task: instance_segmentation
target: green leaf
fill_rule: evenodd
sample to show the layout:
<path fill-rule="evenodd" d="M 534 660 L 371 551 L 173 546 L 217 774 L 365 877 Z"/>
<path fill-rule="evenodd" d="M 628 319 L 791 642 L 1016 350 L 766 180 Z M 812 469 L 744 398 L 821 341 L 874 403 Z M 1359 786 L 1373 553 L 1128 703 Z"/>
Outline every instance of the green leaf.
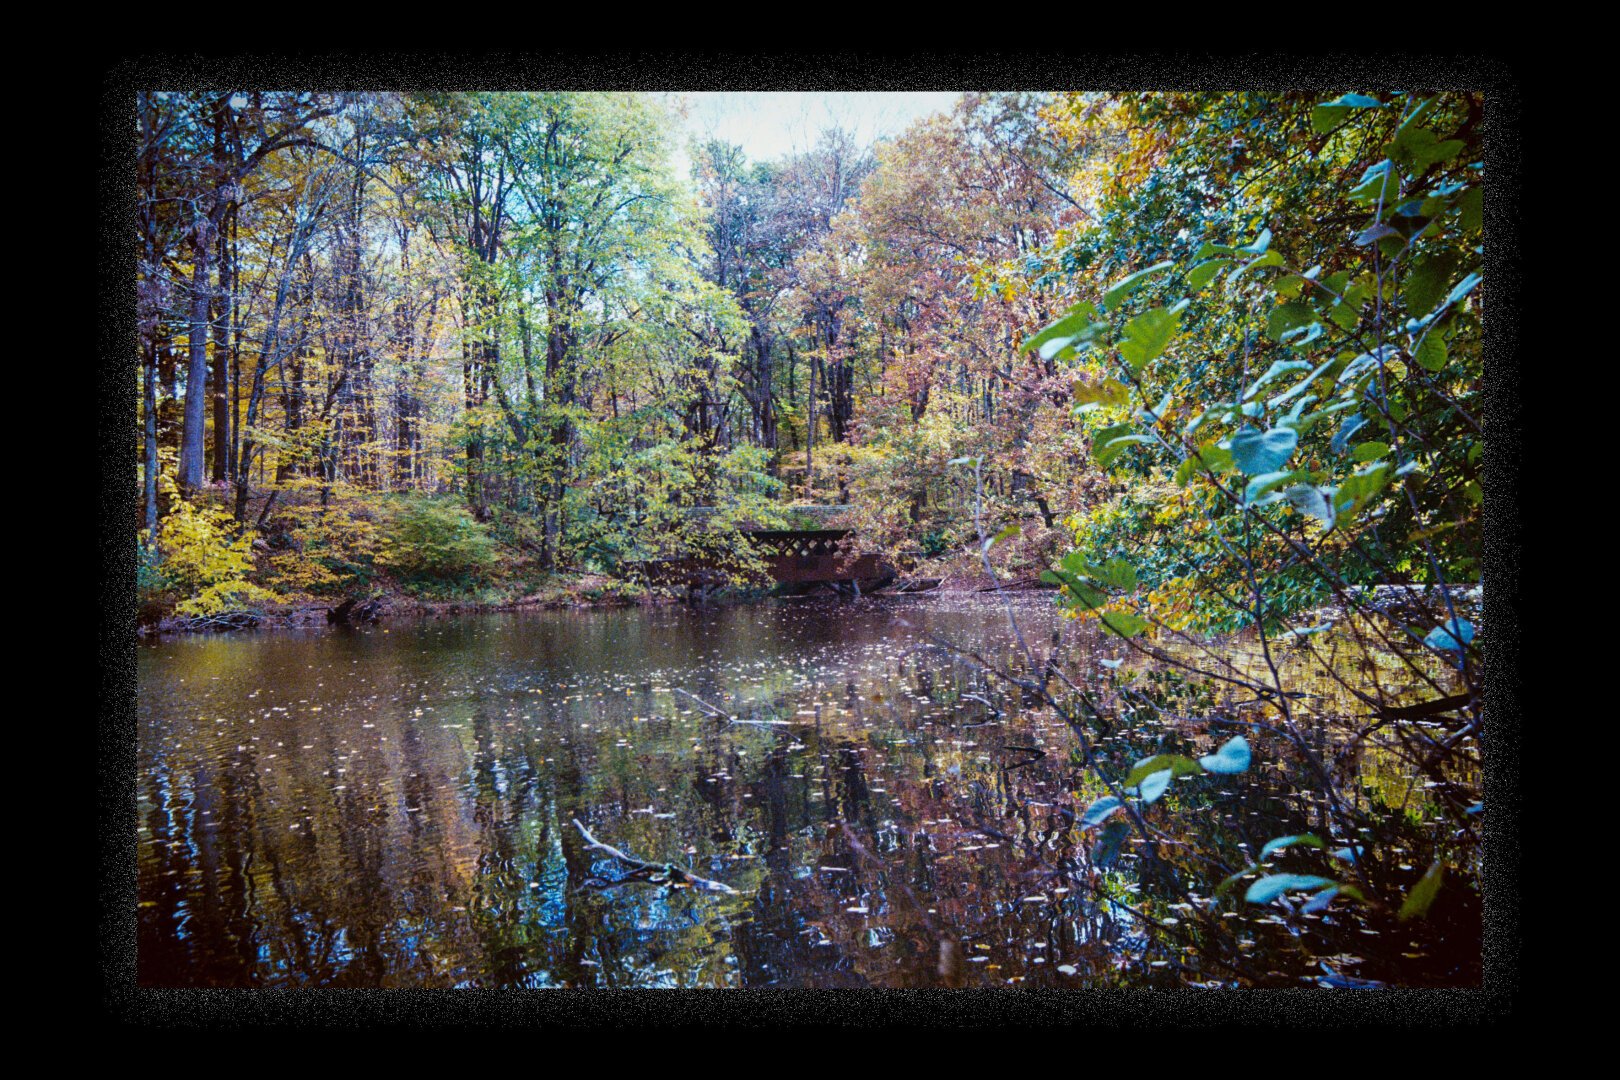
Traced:
<path fill-rule="evenodd" d="M 1229 259 L 1216 258 L 1199 263 L 1190 270 L 1186 276 L 1186 280 L 1190 289 L 1196 292 L 1204 289 L 1222 269 L 1232 263 Z"/>
<path fill-rule="evenodd" d="M 1402 239 L 1397 231 L 1388 225 L 1376 222 L 1356 235 L 1352 243 L 1358 246 L 1366 246 L 1391 237 Z"/>
<path fill-rule="evenodd" d="M 1361 510 L 1365 508 L 1384 487 L 1389 479 L 1390 467 L 1389 462 L 1380 460 L 1366 464 L 1344 480 L 1335 490 L 1331 500 L 1335 510 L 1336 523 L 1341 527 L 1347 526 Z"/>
<path fill-rule="evenodd" d="M 1266 505 L 1279 500 L 1283 496 L 1277 495 L 1267 498 L 1268 494 L 1278 487 L 1297 479 L 1309 476 L 1307 472 L 1296 470 L 1266 473 L 1253 477 L 1245 487 L 1243 498 L 1244 506 Z"/>
<path fill-rule="evenodd" d="M 1360 321 L 1361 303 L 1347 301 L 1334 304 L 1328 311 L 1328 316 L 1331 321 L 1342 330 L 1349 331 L 1354 329 Z"/>
<path fill-rule="evenodd" d="M 1236 253 L 1237 249 L 1229 245 L 1218 244 L 1211 242 L 1204 242 L 1194 257 L 1195 261 L 1205 260 L 1217 255 L 1232 255 Z"/>
<path fill-rule="evenodd" d="M 1251 270 L 1283 265 L 1285 261 L 1281 254 L 1275 251 L 1269 251 L 1259 257 L 1250 261 L 1232 272 L 1227 279 L 1227 289 L 1233 288 L 1240 279 Z"/>
<path fill-rule="evenodd" d="M 1141 633 L 1149 624 L 1147 620 L 1133 613 L 1114 610 L 1102 612 L 1100 618 L 1103 624 L 1110 630 L 1122 637 L 1129 638 Z"/>
<path fill-rule="evenodd" d="M 1318 105 L 1312 109 L 1312 124 L 1315 131 L 1321 135 L 1333 130 L 1351 111 L 1367 108 L 1381 108 L 1382 104 L 1376 99 L 1366 95 L 1352 93 L 1343 95 L 1339 98 Z"/>
<path fill-rule="evenodd" d="M 1380 201 L 1389 202 L 1399 193 L 1399 181 L 1393 162 L 1386 159 L 1370 167 L 1364 174 L 1360 182 L 1349 194 L 1350 200 L 1363 203 L 1374 204 Z"/>
<path fill-rule="evenodd" d="M 1311 899 L 1302 905 L 1300 909 L 1301 914 L 1313 914 L 1325 909 L 1341 891 L 1340 885 L 1335 884 L 1314 894 Z"/>
<path fill-rule="evenodd" d="M 1281 375 L 1310 368 L 1310 364 L 1301 360 L 1280 360 L 1274 362 L 1244 393 L 1242 400 L 1247 401 L 1253 398 L 1261 388 L 1272 380 Z"/>
<path fill-rule="evenodd" d="M 1449 620 L 1444 624 L 1431 630 L 1424 640 L 1424 644 L 1434 649 L 1460 652 L 1475 638 L 1475 628 L 1469 620 L 1458 617 Z"/>
<path fill-rule="evenodd" d="M 1304 889 L 1311 890 L 1334 886 L 1336 882 L 1331 879 L 1313 875 L 1277 874 L 1263 877 L 1251 884 L 1245 894 L 1245 900 L 1250 903 L 1262 904 L 1270 902 L 1287 891 Z"/>
<path fill-rule="evenodd" d="M 1321 322 L 1313 321 L 1307 325 L 1295 328 L 1284 333 L 1279 340 L 1280 344 L 1297 349 L 1301 349 L 1318 339 L 1326 332 Z"/>
<path fill-rule="evenodd" d="M 1130 389 L 1117 379 L 1110 377 L 1095 385 L 1084 380 L 1075 380 L 1072 384 L 1072 389 L 1075 399 L 1082 407 L 1098 405 L 1125 407 L 1130 403 Z"/>
<path fill-rule="evenodd" d="M 1139 761 L 1132 769 L 1125 782 L 1126 786 L 1138 786 L 1145 777 L 1159 771 L 1169 769 L 1175 777 L 1194 775 L 1202 775 L 1205 771 L 1201 765 L 1189 757 L 1173 754 L 1160 754 Z"/>
<path fill-rule="evenodd" d="M 1199 764 L 1208 772 L 1220 774 L 1237 774 L 1247 771 L 1251 762 L 1251 752 L 1245 737 L 1237 736 L 1222 745 L 1214 755 L 1205 756 L 1199 759 Z"/>
<path fill-rule="evenodd" d="M 1330 450 L 1335 453 L 1344 453 L 1349 439 L 1357 430 L 1366 425 L 1367 421 L 1359 415 L 1353 415 L 1344 421 L 1330 442 Z"/>
<path fill-rule="evenodd" d="M 1094 441 L 1093 448 L 1094 456 L 1100 466 L 1107 468 L 1133 445 L 1150 444 L 1155 441 L 1152 436 L 1138 433 L 1129 433 L 1129 424 L 1113 426 L 1100 432 Z M 1126 431 L 1120 432 L 1121 427 Z M 1104 432 L 1108 433 L 1104 438 Z"/>
<path fill-rule="evenodd" d="M 1283 492 L 1283 496 L 1296 511 L 1319 521 L 1325 529 L 1332 529 L 1337 519 L 1327 496 L 1321 488 L 1308 484 L 1290 486 Z"/>
<path fill-rule="evenodd" d="M 1276 471 L 1287 462 L 1298 442 L 1298 432 L 1285 428 L 1274 428 L 1264 432 L 1252 427 L 1246 427 L 1231 437 L 1230 450 L 1234 464 L 1244 473 L 1251 476 Z"/>
<path fill-rule="evenodd" d="M 1415 361 L 1424 369 L 1431 372 L 1438 372 L 1445 367 L 1448 359 L 1447 348 L 1442 334 L 1435 329 L 1431 329 L 1423 337 L 1414 356 Z"/>
<path fill-rule="evenodd" d="M 1047 570 L 1042 573 L 1041 579 L 1050 583 L 1062 585 L 1078 605 L 1088 610 L 1095 610 L 1107 602 L 1107 596 L 1100 590 L 1076 576 L 1073 572 Z"/>
<path fill-rule="evenodd" d="M 1129 834 L 1129 827 L 1124 821 L 1115 820 L 1109 822 L 1101 831 L 1092 853 L 1092 860 L 1098 867 L 1107 868 L 1115 862 L 1124 841 Z"/>
<path fill-rule="evenodd" d="M 1446 304 L 1455 304 L 1468 295 L 1483 279 L 1479 273 L 1471 273 L 1455 286 L 1448 295 L 1446 299 Z"/>
<path fill-rule="evenodd" d="M 1258 870 L 1259 865 L 1250 865 L 1225 878 L 1214 890 L 1215 896 L 1221 896 L 1226 892 L 1243 877 Z"/>
<path fill-rule="evenodd" d="M 996 544 L 1020 533 L 1021 529 L 1018 524 L 1014 523 L 1006 526 L 992 537 L 986 539 L 983 543 L 982 551 L 987 552 Z"/>
<path fill-rule="evenodd" d="M 1354 447 L 1351 453 L 1352 460 L 1358 462 L 1366 462 L 1376 460 L 1385 456 L 1390 452 L 1390 447 L 1385 443 L 1376 441 L 1362 442 Z"/>
<path fill-rule="evenodd" d="M 1121 808 L 1122 804 L 1119 798 L 1109 795 L 1098 799 L 1087 808 L 1081 819 L 1081 827 L 1086 828 L 1093 827 L 1101 823 Z"/>
<path fill-rule="evenodd" d="M 1473 187 L 1463 193 L 1458 201 L 1459 209 L 1459 224 L 1465 232 L 1472 233 L 1479 232 L 1483 227 L 1483 188 Z"/>
<path fill-rule="evenodd" d="M 1445 295 L 1458 261 L 1454 254 L 1442 253 L 1421 259 L 1410 267 L 1402 282 L 1402 295 L 1411 314 L 1415 316 L 1430 313 L 1438 306 Z"/>
<path fill-rule="evenodd" d="M 1308 325 L 1316 320 L 1316 313 L 1308 303 L 1296 300 L 1279 305 L 1272 310 L 1268 318 L 1267 335 L 1276 341 L 1281 341 L 1284 335 L 1288 332 Z"/>
<path fill-rule="evenodd" d="M 1173 770 L 1167 768 L 1148 775 L 1140 783 L 1138 788 L 1142 801 L 1146 804 L 1150 804 L 1158 800 L 1168 788 L 1173 778 Z"/>
<path fill-rule="evenodd" d="M 1067 310 L 1069 311 L 1038 333 L 1024 342 L 1024 350 L 1043 349 L 1048 343 L 1063 338 L 1066 344 L 1069 339 L 1081 334 L 1089 327 L 1094 324 L 1099 314 L 1094 304 L 1088 301 L 1084 301 Z M 1050 355 L 1043 352 L 1043 358 L 1050 359 Z"/>
<path fill-rule="evenodd" d="M 1175 335 L 1179 322 L 1179 314 L 1169 308 L 1156 307 L 1138 315 L 1127 322 L 1125 328 L 1125 340 L 1120 343 L 1119 350 L 1133 373 L 1139 373 L 1146 364 L 1163 352 Z"/>
<path fill-rule="evenodd" d="M 1260 852 L 1259 859 L 1264 860 L 1273 853 L 1291 846 L 1302 845 L 1320 849 L 1324 847 L 1323 841 L 1317 836 L 1313 834 L 1298 834 L 1276 838 L 1266 843 Z"/>
<path fill-rule="evenodd" d="M 1102 564 L 1086 563 L 1086 570 L 1089 576 L 1100 583 L 1113 589 L 1125 591 L 1135 590 L 1137 583 L 1137 578 L 1133 566 L 1122 557 L 1114 556 Z"/>
<path fill-rule="evenodd" d="M 1229 471 L 1234 467 L 1231 452 L 1211 442 L 1200 447 L 1179 465 L 1175 475 L 1176 483 L 1184 488 L 1193 475 L 1205 472 L 1216 474 Z"/>
<path fill-rule="evenodd" d="M 1432 905 L 1442 884 L 1443 874 L 1443 867 L 1440 861 L 1436 860 L 1408 893 L 1398 913 L 1398 918 L 1403 921 L 1425 916 Z"/>
<path fill-rule="evenodd" d="M 1441 141 L 1431 129 L 1414 125 L 1405 125 L 1399 130 L 1394 140 L 1383 148 L 1387 155 L 1406 166 L 1409 175 L 1416 177 L 1427 171 L 1431 165 L 1449 160 L 1457 155 L 1466 145 L 1463 141 L 1454 139 Z"/>
<path fill-rule="evenodd" d="M 1108 289 L 1103 298 L 1103 309 L 1108 312 L 1117 311 L 1119 305 L 1151 277 L 1174 266 L 1173 261 L 1164 261 L 1127 276 Z"/>
<path fill-rule="evenodd" d="M 1308 376 L 1288 390 L 1272 398 L 1266 403 L 1268 408 L 1273 409 L 1278 408 L 1302 393 L 1308 388 L 1334 364 L 1338 362 L 1336 358 L 1330 358 L 1312 370 Z"/>

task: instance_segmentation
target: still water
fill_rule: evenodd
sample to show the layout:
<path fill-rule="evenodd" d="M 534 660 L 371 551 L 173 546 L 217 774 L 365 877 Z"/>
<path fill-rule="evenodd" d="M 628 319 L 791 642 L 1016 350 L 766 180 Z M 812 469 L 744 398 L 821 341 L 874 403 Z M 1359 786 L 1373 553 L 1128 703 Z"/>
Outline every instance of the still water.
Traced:
<path fill-rule="evenodd" d="M 1100 890 L 1073 817 L 1098 793 L 1071 758 L 1075 736 L 1048 710 L 1008 695 L 979 665 L 928 646 L 944 643 L 998 665 L 1018 662 L 1002 605 L 970 595 L 497 614 L 338 631 L 285 631 L 164 639 L 139 648 L 138 981 L 151 986 L 440 987 L 813 987 L 1309 985 L 1327 970 L 1390 981 L 1477 982 L 1477 932 L 1407 931 L 1338 915 L 1285 927 L 1270 911 L 1222 915 L 1252 923 L 1249 977 L 1207 967 L 1162 932 L 1187 914 L 1133 878 L 1129 854 Z M 1204 821 L 1238 845 L 1321 823 L 1279 769 L 1210 785 Z M 734 895 L 630 876 L 630 867 L 586 843 L 575 818 L 603 844 L 731 886 Z M 1117 642 L 1067 634 L 1065 666 L 1111 677 L 1130 653 Z M 1016 602 L 1025 636 L 1046 648 L 1061 621 L 1044 594 Z M 1145 749 L 1136 733 L 1099 731 L 1100 747 L 1127 767 Z M 1368 761 L 1370 782 L 1414 785 Z"/>

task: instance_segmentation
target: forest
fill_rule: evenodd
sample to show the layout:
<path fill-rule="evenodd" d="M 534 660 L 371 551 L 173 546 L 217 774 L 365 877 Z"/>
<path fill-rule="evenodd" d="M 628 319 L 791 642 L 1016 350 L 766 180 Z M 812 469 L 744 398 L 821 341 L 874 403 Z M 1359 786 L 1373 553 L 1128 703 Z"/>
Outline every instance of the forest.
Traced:
<path fill-rule="evenodd" d="M 680 131 L 666 102 L 636 94 L 145 94 L 138 99 L 141 262 L 139 276 L 143 619 L 251 614 L 329 598 L 384 593 L 507 600 L 590 582 L 592 595 L 647 595 L 636 569 L 671 551 L 740 552 L 739 529 L 784 523 L 795 505 L 838 505 L 868 547 L 934 560 L 976 548 L 970 461 L 982 462 L 983 523 L 1008 539 L 997 558 L 1032 577 L 1066 553 L 1137 559 L 1143 598 L 1179 627 L 1241 624 L 1208 568 L 1234 522 L 1253 522 L 1253 557 L 1268 562 L 1273 605 L 1298 608 L 1334 595 L 1324 559 L 1345 586 L 1477 577 L 1483 439 L 1478 410 L 1483 118 L 1480 95 L 1131 94 L 963 94 L 956 106 L 870 148 L 829 129 L 809 152 L 761 163 L 720 142 L 690 147 L 690 176 L 675 175 L 671 151 Z"/>
<path fill-rule="evenodd" d="M 1078 845 L 1047 869 L 1174 950 L 1138 952 L 1139 986 L 1172 973 L 1197 985 L 1477 983 L 1483 837 L 1485 440 L 1485 93 L 1353 91 L 961 93 L 952 107 L 871 142 L 830 126 L 805 150 L 761 161 L 722 139 L 692 139 L 672 95 L 629 93 L 142 92 L 136 96 L 138 385 L 139 621 L 147 635 L 427 613 L 760 600 L 771 587 L 754 533 L 830 526 L 910 582 L 991 602 L 999 636 L 972 650 L 929 638 L 969 667 L 948 698 L 999 723 L 1023 710 L 1059 725 L 1067 772 L 1037 793 L 1004 763 L 971 790 L 980 839 L 1044 861 L 1055 843 Z M 725 875 L 623 855 L 580 767 L 570 811 L 542 828 L 565 831 L 571 898 L 604 850 L 668 886 Z M 678 694 L 661 717 L 755 736 L 808 714 L 676 686 L 652 668 L 645 692 Z M 1199 817 L 1239 783 L 1271 783 L 1265 833 Z M 804 872 L 881 864 L 881 821 Z M 691 556 L 723 569 L 722 587 L 695 594 L 654 571 Z M 1295 963 L 1274 958 L 1331 924 L 1355 934 Z M 579 951 L 544 963 L 573 984 L 603 977 Z M 1036 843 L 1028 814 L 1061 786 L 1052 834 Z M 1305 939 L 1253 949 L 1255 937 L 1310 919 Z M 944 816 L 937 781 L 912 809 L 926 827 Z M 992 786 L 1024 821 L 982 815 Z M 846 708 L 894 709 L 892 688 L 856 698 Z M 814 902 L 865 916 L 865 902 L 828 894 Z M 695 825 L 674 850 L 698 853 L 708 834 Z M 901 696 L 939 702 L 927 681 Z M 927 906 L 916 933 L 940 937 Z M 651 704 L 613 721 L 635 729 Z M 697 789 L 730 777 L 712 763 Z"/>

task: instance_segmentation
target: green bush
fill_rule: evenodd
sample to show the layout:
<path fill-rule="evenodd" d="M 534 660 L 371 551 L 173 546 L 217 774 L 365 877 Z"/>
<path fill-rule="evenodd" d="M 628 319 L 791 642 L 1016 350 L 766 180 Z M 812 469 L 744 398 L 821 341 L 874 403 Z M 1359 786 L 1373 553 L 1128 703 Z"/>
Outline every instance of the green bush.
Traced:
<path fill-rule="evenodd" d="M 392 532 L 383 545 L 380 561 L 408 584 L 435 586 L 467 586 L 485 583 L 496 570 L 499 558 L 498 544 L 485 525 L 479 522 L 459 503 L 423 499 L 412 501 L 398 512 Z"/>

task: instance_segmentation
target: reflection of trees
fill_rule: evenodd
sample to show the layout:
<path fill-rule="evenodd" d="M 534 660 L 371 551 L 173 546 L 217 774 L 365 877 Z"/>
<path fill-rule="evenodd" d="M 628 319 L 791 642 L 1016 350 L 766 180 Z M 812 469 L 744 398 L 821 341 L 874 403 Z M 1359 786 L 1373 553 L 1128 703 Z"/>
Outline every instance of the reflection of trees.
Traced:
<path fill-rule="evenodd" d="M 1176 847 L 1156 863 L 1129 844 L 1113 869 L 1097 869 L 1074 814 L 1088 799 L 1054 716 L 1005 701 L 1001 720 L 968 694 L 985 694 L 982 674 L 933 654 L 902 657 L 881 623 L 754 609 L 579 614 L 434 626 L 383 647 L 363 634 L 269 650 L 281 685 L 218 731 L 185 718 L 212 714 L 212 677 L 257 679 L 211 662 L 197 671 L 198 697 L 162 717 L 142 747 L 139 966 L 143 981 L 204 985 L 600 985 L 885 986 L 1178 983 L 1177 963 L 1196 967 L 1203 927 L 1172 905 L 1171 879 L 1206 884 L 1224 875 Z M 1324 829 L 1323 807 L 1299 794 L 1300 762 L 1277 754 L 1275 766 L 1223 781 L 1176 785 L 1157 806 L 1205 850 L 1253 852 L 1270 837 Z M 1374 965 L 1403 951 L 1431 951 L 1435 972 L 1461 961 L 1441 956 L 1432 941 L 1450 927 L 1459 941 L 1478 941 L 1466 906 L 1449 914 L 1437 903 L 1432 930 L 1332 918 L 1306 924 L 1298 937 L 1245 911 L 1228 923 L 1287 983 L 1319 957 L 1353 949 Z M 1145 677 L 1132 686 L 1134 712 L 1111 707 L 1101 753 L 1120 770 L 1153 751 L 1209 752 L 1208 721 L 1241 722 L 1225 701 Z M 570 822 L 577 815 L 600 836 L 650 860 L 676 859 L 745 891 L 735 899 L 640 884 L 607 885 L 622 871 L 588 852 Z M 1360 768 L 1366 804 L 1422 822 L 1439 801 L 1386 746 L 1369 744 L 1343 760 Z M 789 726 L 727 725 L 676 704 L 667 687 L 676 684 L 748 720 L 787 719 Z M 914 616 L 922 628 L 974 642 L 981 617 L 930 611 Z M 1324 713 L 1338 707 L 1325 684 L 1298 683 Z M 1151 941 L 1136 913 L 1180 924 Z"/>

